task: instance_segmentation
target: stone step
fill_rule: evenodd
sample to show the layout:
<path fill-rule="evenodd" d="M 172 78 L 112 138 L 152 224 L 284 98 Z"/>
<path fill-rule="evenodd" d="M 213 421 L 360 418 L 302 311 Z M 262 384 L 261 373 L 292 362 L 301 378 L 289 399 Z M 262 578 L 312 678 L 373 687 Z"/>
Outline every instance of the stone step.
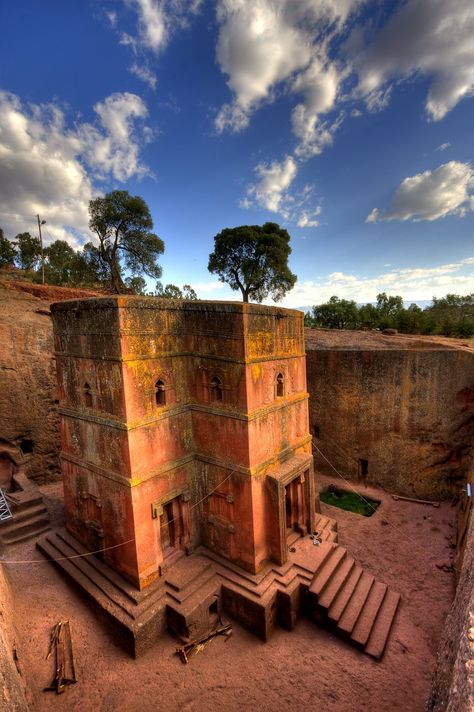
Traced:
<path fill-rule="evenodd" d="M 76 556 L 77 554 L 82 555 L 84 560 L 102 576 L 106 579 L 128 599 L 133 604 L 138 605 L 141 599 L 145 596 L 130 583 L 107 565 L 100 559 L 93 555 L 65 529 L 59 529 L 54 532 L 58 539 L 71 549 L 72 555 Z M 76 560 L 81 557 L 76 557 Z"/>
<path fill-rule="evenodd" d="M 33 496 L 28 495 L 25 499 L 23 493 L 19 493 L 19 496 L 15 496 L 17 493 L 7 493 L 7 497 L 9 504 L 10 508 L 14 514 L 22 512 L 27 510 L 38 505 L 45 504 L 41 495 L 42 494 L 38 494 Z"/>
<path fill-rule="evenodd" d="M 338 621 L 343 613 L 363 572 L 361 567 L 356 564 L 352 570 L 344 585 L 337 594 L 328 611 L 328 617 L 334 621 Z"/>
<path fill-rule="evenodd" d="M 12 537 L 7 540 L 3 540 L 5 544 L 14 544 L 21 543 L 33 538 L 37 537 L 51 529 L 49 519 L 48 519 L 47 523 L 34 525 L 27 530 L 27 531 L 20 534 L 14 533 L 10 536 Z"/>
<path fill-rule="evenodd" d="M 16 543 L 20 541 L 23 541 L 34 536 L 50 527 L 49 515 L 46 511 L 46 513 L 30 517 L 25 519 L 21 522 L 16 523 L 10 519 L 9 523 L 5 526 L 2 526 L 0 533 L 0 537 L 4 543 Z"/>
<path fill-rule="evenodd" d="M 178 605 L 185 606 L 189 600 L 195 598 L 198 593 L 200 598 L 209 586 L 209 581 L 215 581 L 215 571 L 210 565 L 204 569 L 199 576 L 193 578 L 193 581 L 177 590 L 175 586 L 171 586 L 165 574 L 165 581 L 167 589 L 167 595 Z"/>
<path fill-rule="evenodd" d="M 309 589 L 310 593 L 318 597 L 323 591 L 337 571 L 346 556 L 347 551 L 344 547 L 338 546 L 337 548 L 333 549 L 330 557 L 325 562 L 314 577 Z"/>
<path fill-rule="evenodd" d="M 338 532 L 330 529 L 323 529 L 321 533 L 317 536 L 323 541 L 327 541 L 336 543 L 338 540 Z"/>
<path fill-rule="evenodd" d="M 320 533 L 324 529 L 329 529 L 337 531 L 337 521 L 330 517 L 321 514 L 317 514 L 315 520 L 314 531 Z"/>
<path fill-rule="evenodd" d="M 63 541 L 59 538 L 53 535 L 40 541 L 37 545 L 41 552 L 62 568 L 71 573 L 72 568 L 74 571 L 74 578 L 80 580 L 81 586 L 90 592 L 93 587 L 109 600 L 109 602 L 120 608 L 130 618 L 134 617 L 133 606 L 121 599 L 120 594 L 107 579 L 99 574 L 89 563 L 86 559 L 77 556 L 77 553 Z"/>
<path fill-rule="evenodd" d="M 392 627 L 399 604 L 401 598 L 399 593 L 388 590 L 380 608 L 376 619 L 371 631 L 368 641 L 365 647 L 365 652 L 378 660 L 382 656 Z"/>
<path fill-rule="evenodd" d="M 337 626 L 343 633 L 351 634 L 356 624 L 364 606 L 370 591 L 375 581 L 374 577 L 370 574 L 363 572 L 340 618 L 337 622 Z"/>
<path fill-rule="evenodd" d="M 346 556 L 341 565 L 335 573 L 323 592 L 318 598 L 318 603 L 322 608 L 329 609 L 331 605 L 353 571 L 355 565 L 354 558 Z"/>
<path fill-rule="evenodd" d="M 368 640 L 378 614 L 387 591 L 387 585 L 376 580 L 370 589 L 370 591 L 364 606 L 352 631 L 351 638 L 357 645 L 365 646 Z"/>
<path fill-rule="evenodd" d="M 33 505 L 19 511 L 14 507 L 12 511 L 13 518 L 3 523 L 0 523 L 0 534 L 2 534 L 16 528 L 19 523 L 34 517 L 45 514 L 48 515 L 48 511 L 44 504 L 41 502 L 38 504 Z"/>

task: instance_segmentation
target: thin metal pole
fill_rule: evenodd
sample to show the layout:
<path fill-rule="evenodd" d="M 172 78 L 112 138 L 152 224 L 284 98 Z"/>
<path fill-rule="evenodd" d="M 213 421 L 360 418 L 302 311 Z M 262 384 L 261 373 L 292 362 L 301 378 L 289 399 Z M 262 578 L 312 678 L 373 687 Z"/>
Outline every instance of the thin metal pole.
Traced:
<path fill-rule="evenodd" d="M 41 227 L 41 223 L 39 214 L 37 214 L 37 217 L 39 233 L 41 248 L 41 252 L 42 274 L 42 283 L 44 286 L 45 282 L 44 261 L 44 253 L 42 236 Z"/>

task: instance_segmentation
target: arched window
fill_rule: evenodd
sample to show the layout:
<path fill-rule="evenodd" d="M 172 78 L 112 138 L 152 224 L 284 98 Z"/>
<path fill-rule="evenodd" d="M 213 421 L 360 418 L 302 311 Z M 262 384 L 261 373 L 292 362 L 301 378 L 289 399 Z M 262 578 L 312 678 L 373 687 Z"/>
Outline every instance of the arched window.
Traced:
<path fill-rule="evenodd" d="M 216 375 L 211 379 L 210 388 L 210 398 L 211 402 L 217 402 L 223 400 L 223 394 L 222 381 Z"/>
<path fill-rule="evenodd" d="M 276 393 L 277 397 L 280 397 L 284 395 L 284 377 L 282 373 L 281 372 L 277 374 L 276 381 Z"/>
<path fill-rule="evenodd" d="M 159 379 L 155 384 L 155 400 L 157 406 L 162 406 L 166 405 L 166 393 L 165 384 L 163 380 Z"/>
<path fill-rule="evenodd" d="M 92 390 L 88 382 L 84 383 L 84 403 L 87 408 L 92 408 L 93 406 L 93 399 Z"/>

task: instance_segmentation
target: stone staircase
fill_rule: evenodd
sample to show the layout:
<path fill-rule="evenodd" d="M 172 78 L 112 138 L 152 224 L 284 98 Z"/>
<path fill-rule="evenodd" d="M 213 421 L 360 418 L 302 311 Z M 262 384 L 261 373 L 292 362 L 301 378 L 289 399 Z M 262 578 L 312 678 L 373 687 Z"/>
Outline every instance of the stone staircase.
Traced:
<path fill-rule="evenodd" d="M 338 544 L 333 544 L 331 549 L 327 549 L 308 589 L 307 606 L 308 614 L 316 621 L 326 623 L 337 632 L 368 654 L 377 659 L 383 654 L 400 600 L 400 595 L 388 589 L 387 585 L 376 580 L 374 576 L 364 571 L 348 553 L 346 549 Z"/>
<path fill-rule="evenodd" d="M 386 646 L 401 596 L 362 569 L 337 541 L 336 520 L 318 514 L 313 538 L 301 537 L 289 546 L 288 560 L 284 565 L 268 564 L 259 574 L 252 574 L 204 547 L 200 547 L 190 556 L 184 556 L 151 585 L 142 591 L 136 589 L 95 556 L 82 556 L 87 550 L 64 530 L 49 533 L 38 541 L 37 547 L 72 579 L 95 603 L 100 611 L 119 628 L 122 640 L 133 655 L 139 655 L 156 642 L 157 637 L 168 627 L 185 642 L 206 634 L 219 618 L 222 610 L 263 640 L 267 640 L 277 625 L 292 631 L 301 613 L 329 628 L 374 658 L 380 658 Z"/>
<path fill-rule="evenodd" d="M 39 492 L 25 492 L 21 491 L 7 494 L 10 508 L 12 514 L 12 518 L 4 522 L 0 522 L 0 541 L 5 544 L 12 544 L 24 541 L 30 538 L 38 535 L 46 531 L 50 528 L 49 514 L 47 509 Z"/>

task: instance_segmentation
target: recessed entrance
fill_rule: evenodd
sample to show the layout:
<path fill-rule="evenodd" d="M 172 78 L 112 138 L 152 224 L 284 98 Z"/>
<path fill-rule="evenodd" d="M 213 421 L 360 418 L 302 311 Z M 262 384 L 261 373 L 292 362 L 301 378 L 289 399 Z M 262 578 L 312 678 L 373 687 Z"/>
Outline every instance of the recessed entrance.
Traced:
<path fill-rule="evenodd" d="M 285 486 L 285 522 L 287 539 L 297 533 L 301 535 L 304 534 L 305 526 L 304 490 L 301 476 L 297 477 Z"/>
<path fill-rule="evenodd" d="M 187 534 L 183 515 L 186 505 L 179 496 L 162 505 L 162 512 L 160 516 L 160 541 L 164 559 L 165 558 L 180 550 L 185 548 L 187 541 Z"/>

